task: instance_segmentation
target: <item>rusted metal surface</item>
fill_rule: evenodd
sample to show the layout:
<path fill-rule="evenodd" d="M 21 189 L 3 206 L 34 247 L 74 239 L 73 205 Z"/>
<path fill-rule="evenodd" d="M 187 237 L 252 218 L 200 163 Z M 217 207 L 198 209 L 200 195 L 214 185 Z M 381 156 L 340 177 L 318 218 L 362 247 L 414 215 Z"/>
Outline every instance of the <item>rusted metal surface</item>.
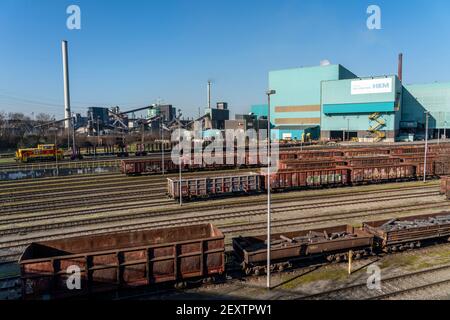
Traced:
<path fill-rule="evenodd" d="M 395 147 L 391 149 L 390 154 L 395 155 L 417 154 L 424 154 L 425 148 L 424 146 L 398 146 L 400 147 Z"/>
<path fill-rule="evenodd" d="M 354 183 L 372 182 L 392 180 L 410 179 L 416 177 L 416 167 L 413 165 L 378 165 L 376 166 L 372 166 L 356 168 L 352 168 L 351 173 L 351 182 Z"/>
<path fill-rule="evenodd" d="M 440 179 L 440 194 L 444 194 L 443 195 L 447 194 L 448 188 L 450 187 L 448 183 L 450 178 L 449 176 L 442 176 Z"/>
<path fill-rule="evenodd" d="M 450 156 L 446 155 L 439 155 L 434 161 L 434 166 L 435 174 L 438 175 L 450 175 Z"/>
<path fill-rule="evenodd" d="M 345 154 L 342 150 L 332 149 L 330 150 L 317 150 L 309 151 L 309 150 L 298 153 L 298 159 L 305 159 L 324 158 L 330 158 L 341 157 Z"/>
<path fill-rule="evenodd" d="M 390 153 L 390 149 L 384 148 L 360 148 L 356 149 L 345 150 L 342 154 L 346 157 L 352 157 L 367 156 L 371 156 L 376 157 L 384 155 L 389 155 Z"/>
<path fill-rule="evenodd" d="M 350 147 L 315 149 L 304 150 L 296 148 L 288 149 L 280 149 L 279 154 L 279 169 L 285 170 L 290 169 L 313 169 L 330 167 L 330 162 L 335 162 L 333 166 L 342 166 L 346 165 L 352 167 L 386 164 L 391 165 L 402 163 L 418 165 L 424 162 L 424 146 L 416 146 L 364 147 Z M 219 157 L 223 157 L 222 161 L 209 161 L 202 159 L 201 163 L 194 159 L 194 154 L 184 156 L 183 170 L 223 169 L 239 167 L 259 167 L 264 165 L 258 153 L 248 149 L 236 149 L 228 153 L 224 151 L 222 155 L 214 155 L 215 159 Z M 450 146 L 446 144 L 429 146 L 427 158 L 429 166 L 426 171 L 438 174 L 450 174 Z M 127 174 L 152 173 L 158 173 L 162 171 L 161 158 L 151 159 L 132 159 L 122 160 L 121 167 L 121 172 Z M 164 166 L 167 172 L 175 171 L 179 168 L 167 156 Z M 423 172 L 423 168 L 418 167 L 418 173 Z M 436 162 L 438 167 L 434 168 Z"/>
<path fill-rule="evenodd" d="M 121 173 L 129 175 L 132 175 L 146 173 L 162 173 L 162 159 L 139 159 L 121 160 Z M 166 172 L 169 172 L 178 170 L 178 165 L 174 164 L 170 158 L 169 159 L 165 159 L 164 164 L 164 168 Z"/>
<path fill-rule="evenodd" d="M 421 240 L 422 241 L 438 238 L 446 238 L 450 236 L 450 221 L 440 218 L 445 216 L 449 216 L 450 212 L 442 212 L 444 213 L 435 214 L 412 216 L 403 218 L 383 220 L 362 223 L 364 230 L 376 236 L 381 245 L 384 249 L 395 248 L 401 249 L 401 245 L 420 245 Z M 390 228 L 389 225 L 399 225 L 404 227 L 396 228 Z M 434 223 L 423 223 L 423 221 L 434 221 Z"/>
<path fill-rule="evenodd" d="M 224 258 L 224 237 L 221 231 L 210 224 L 183 227 L 118 233 L 71 238 L 30 244 L 25 250 L 19 261 L 21 269 L 21 278 L 23 282 L 23 296 L 29 298 L 61 298 L 123 288 L 167 282 L 175 282 L 221 274 L 225 271 Z M 80 268 L 81 282 L 81 290 L 69 290 L 66 281 L 70 275 L 67 271 L 70 266 L 76 266 Z"/>
<path fill-rule="evenodd" d="M 393 165 L 400 164 L 402 160 L 402 159 L 398 157 L 394 157 L 387 155 L 383 156 L 355 156 L 353 157 L 343 158 L 348 166 L 356 167 L 360 166 L 385 165 Z"/>
<path fill-rule="evenodd" d="M 325 186 L 339 185 L 343 186 L 349 184 L 349 170 L 345 168 L 339 168 L 327 169 L 303 170 L 293 170 L 283 171 L 281 170 L 275 173 L 271 174 L 271 189 L 273 190 L 292 189 L 304 187 Z M 268 185 L 267 178 L 267 172 L 261 169 L 261 181 L 263 188 L 267 190 Z"/>
<path fill-rule="evenodd" d="M 315 255 L 328 255 L 342 252 L 346 252 L 350 249 L 357 250 L 362 249 L 370 252 L 374 236 L 361 229 L 346 225 L 333 227 L 276 234 L 271 236 L 271 258 L 274 262 L 300 258 Z M 233 239 L 233 247 L 236 253 L 246 265 L 260 265 L 266 263 L 267 252 L 266 235 L 251 237 L 238 237 Z"/>
<path fill-rule="evenodd" d="M 220 196 L 228 194 L 245 194 L 256 193 L 261 191 L 260 175 L 256 173 L 251 173 L 249 174 L 243 174 L 231 176 L 221 176 L 196 178 L 182 179 L 181 186 L 182 198 L 196 198 Z M 172 198 L 179 199 L 180 195 L 180 191 L 179 180 L 169 178 L 167 179 L 168 189 L 168 195 Z"/>
<path fill-rule="evenodd" d="M 313 169 L 330 168 L 334 168 L 338 166 L 343 166 L 347 163 L 343 160 L 339 160 L 332 158 L 316 158 L 318 159 L 304 160 L 281 160 L 278 165 L 278 169 L 283 170 L 288 170 L 292 169 L 297 170 Z"/>

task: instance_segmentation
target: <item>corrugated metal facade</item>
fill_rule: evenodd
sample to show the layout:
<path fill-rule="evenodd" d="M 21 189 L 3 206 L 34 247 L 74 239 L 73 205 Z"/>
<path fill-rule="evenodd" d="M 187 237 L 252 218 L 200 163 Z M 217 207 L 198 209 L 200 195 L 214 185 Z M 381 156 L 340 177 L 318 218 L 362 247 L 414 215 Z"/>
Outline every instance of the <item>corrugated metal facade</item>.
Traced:
<path fill-rule="evenodd" d="M 306 131 L 317 128 L 321 138 L 326 139 L 331 138 L 331 132 L 335 135 L 339 132 L 349 131 L 353 133 L 352 137 L 363 138 L 381 138 L 377 141 L 385 139 L 392 141 L 400 135 L 413 133 L 419 136 L 424 132 L 425 120 L 424 111 L 430 111 L 430 118 L 429 125 L 430 129 L 449 128 L 450 122 L 450 83 L 438 83 L 403 86 L 398 77 L 394 75 L 381 77 L 359 78 L 347 69 L 340 65 L 321 66 L 280 70 L 269 72 L 269 88 L 276 90 L 276 94 L 271 96 L 271 119 L 272 127 L 279 129 L 278 135 L 280 139 L 288 136 L 299 139 Z M 267 116 L 267 105 L 256 105 L 252 107 L 252 112 L 260 116 Z"/>
<path fill-rule="evenodd" d="M 356 76 L 341 65 L 328 65 L 326 66 L 321 66 L 271 71 L 269 74 L 269 85 L 270 89 L 276 90 L 277 93 L 271 97 L 271 121 L 272 125 L 280 129 L 279 134 L 280 139 L 290 131 L 292 132 L 292 137 L 297 137 L 302 135 L 304 129 L 300 126 L 320 126 L 321 118 L 321 81 L 355 78 Z M 297 130 L 294 126 L 298 126 Z"/>
<path fill-rule="evenodd" d="M 374 131 L 370 131 L 375 127 L 386 135 L 392 140 L 399 130 L 400 118 L 400 111 L 402 88 L 401 84 L 397 76 L 387 76 L 383 77 L 376 77 L 335 81 L 326 81 L 322 82 L 322 105 L 321 128 L 322 136 L 327 137 L 331 131 L 345 131 L 356 132 L 358 138 L 370 138 L 375 135 Z M 358 87 L 358 82 L 366 82 L 377 81 L 378 79 L 382 80 L 386 79 L 391 85 L 382 92 L 374 92 L 370 87 L 367 91 L 357 92 L 352 92 L 354 86 Z M 379 113 L 378 117 L 375 113 Z"/>
<path fill-rule="evenodd" d="M 432 83 L 430 84 L 404 85 L 403 90 L 403 97 L 402 120 L 404 122 L 412 123 L 416 122 L 421 123 L 425 123 L 425 118 L 424 111 L 430 111 L 429 128 L 447 128 L 450 123 L 450 83 Z"/>

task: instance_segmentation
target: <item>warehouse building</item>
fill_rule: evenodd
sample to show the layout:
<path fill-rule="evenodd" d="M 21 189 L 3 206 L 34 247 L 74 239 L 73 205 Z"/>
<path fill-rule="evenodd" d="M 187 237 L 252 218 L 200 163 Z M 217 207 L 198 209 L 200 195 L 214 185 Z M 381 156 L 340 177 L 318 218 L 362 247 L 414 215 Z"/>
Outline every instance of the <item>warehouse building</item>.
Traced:
<path fill-rule="evenodd" d="M 276 94 L 271 97 L 271 122 L 274 128 L 279 130 L 279 139 L 288 140 L 300 140 L 302 136 L 309 134 L 314 139 L 319 139 L 321 120 L 321 85 L 322 81 L 356 78 L 356 75 L 340 65 L 322 65 L 322 66 L 299 68 L 275 71 L 269 72 L 269 87 L 277 92 Z"/>
<path fill-rule="evenodd" d="M 399 132 L 402 89 L 401 83 L 397 76 L 392 76 L 332 81 L 326 81 L 322 82 L 321 125 L 321 138 L 327 140 L 338 140 L 341 138 L 345 140 L 356 140 L 364 142 L 375 141 L 394 141 Z"/>
<path fill-rule="evenodd" d="M 403 85 L 401 79 L 401 59 L 398 75 L 377 76 L 361 78 L 339 64 L 281 70 L 269 72 L 269 87 L 277 92 L 271 96 L 271 122 L 272 128 L 278 129 L 278 138 L 284 140 L 301 140 L 308 136 L 314 139 L 371 142 L 390 142 L 402 140 L 419 140 L 425 137 L 426 112 L 429 112 L 429 136 L 435 138 L 449 135 L 446 130 L 450 120 L 450 83 L 435 83 L 419 85 Z M 253 105 L 251 111 L 259 116 L 264 116 L 264 105 Z"/>
<path fill-rule="evenodd" d="M 432 83 L 428 84 L 404 85 L 403 90 L 403 106 L 401 117 L 400 130 L 400 135 L 411 134 L 424 131 L 425 117 L 425 111 L 429 111 L 429 136 L 435 138 L 444 136 L 449 138 L 450 134 L 446 132 L 450 121 L 450 83 Z"/>

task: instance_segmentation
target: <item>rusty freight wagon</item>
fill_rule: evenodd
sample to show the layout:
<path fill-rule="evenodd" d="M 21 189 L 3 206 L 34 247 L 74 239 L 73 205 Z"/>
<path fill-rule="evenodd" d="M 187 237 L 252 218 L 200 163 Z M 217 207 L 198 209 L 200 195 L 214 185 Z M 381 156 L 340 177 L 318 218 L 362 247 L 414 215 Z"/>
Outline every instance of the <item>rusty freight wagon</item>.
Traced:
<path fill-rule="evenodd" d="M 271 235 L 271 269 L 275 271 L 281 271 L 292 266 L 293 263 L 304 258 L 323 257 L 330 261 L 342 261 L 348 259 L 348 253 L 351 249 L 357 259 L 372 253 L 372 245 L 374 236 L 361 229 L 347 225 L 316 229 L 277 234 Z M 238 237 L 233 239 L 233 247 L 236 254 L 241 261 L 241 265 L 246 274 L 260 274 L 266 271 L 267 245 L 267 237 L 264 235 L 251 237 Z"/>
<path fill-rule="evenodd" d="M 443 212 L 443 213 L 424 215 L 412 216 L 388 220 L 382 220 L 363 223 L 363 229 L 375 236 L 376 242 L 380 249 L 386 252 L 399 251 L 409 248 L 420 247 L 422 243 L 432 240 L 449 240 L 450 234 L 450 212 Z"/>
<path fill-rule="evenodd" d="M 450 195 L 450 176 L 442 176 L 440 180 L 440 194 L 445 195 L 446 195 L 447 199 L 449 199 Z"/>
<path fill-rule="evenodd" d="M 333 168 L 337 166 L 342 166 L 346 165 L 346 162 L 342 160 L 338 160 L 331 158 L 320 158 L 312 160 L 280 160 L 278 164 L 278 169 L 283 170 L 299 170 L 314 169 L 329 168 Z"/>
<path fill-rule="evenodd" d="M 439 192 L 441 194 L 447 194 L 447 192 L 449 188 L 450 187 L 449 182 L 450 177 L 448 176 L 444 176 L 446 177 L 441 177 L 441 182 Z"/>
<path fill-rule="evenodd" d="M 445 156 L 447 155 L 443 156 L 438 156 L 434 161 L 434 166 L 435 174 L 439 176 L 444 175 L 449 175 L 450 173 L 450 156 Z"/>
<path fill-rule="evenodd" d="M 357 167 L 377 165 L 389 165 L 400 164 L 401 162 L 401 158 L 397 157 L 392 157 L 387 155 L 385 156 L 356 156 L 352 157 L 344 158 L 348 166 Z"/>
<path fill-rule="evenodd" d="M 348 168 L 338 167 L 337 168 L 327 169 L 305 170 L 301 170 L 279 171 L 270 175 L 270 183 L 271 189 L 275 191 L 280 190 L 284 190 L 295 189 L 305 187 L 343 186 L 349 185 L 349 172 Z M 267 172 L 261 169 L 261 183 L 263 188 L 267 190 Z"/>
<path fill-rule="evenodd" d="M 344 186 L 350 183 L 349 176 L 349 172 L 348 168 L 342 167 L 335 167 L 337 168 L 308 170 L 279 170 L 278 172 L 271 174 L 270 184 L 273 191 L 278 191 L 308 187 L 335 186 Z M 267 177 L 267 173 L 265 170 L 261 170 L 261 184 L 266 191 L 268 186 Z"/>
<path fill-rule="evenodd" d="M 191 226 L 87 236 L 33 243 L 26 248 L 19 261 L 21 270 L 23 297 L 33 299 L 52 298 L 61 298 L 91 294 L 123 288 L 129 288 L 145 285 L 155 285 L 159 283 L 170 283 L 183 284 L 190 280 L 202 279 L 219 275 L 225 272 L 224 251 L 224 236 L 221 231 L 211 224 L 204 224 Z M 81 277 L 81 290 L 68 290 L 67 280 L 72 270 L 79 270 Z"/>
<path fill-rule="evenodd" d="M 354 157 L 369 156 L 376 157 L 384 155 L 388 155 L 390 154 L 390 150 L 389 149 L 377 148 L 354 148 L 356 149 L 344 150 L 342 154 L 346 157 Z"/>
<path fill-rule="evenodd" d="M 137 175 L 145 173 L 162 173 L 162 158 L 151 158 L 149 159 L 137 159 L 121 160 L 121 173 L 129 175 Z M 179 167 L 170 159 L 169 155 L 164 161 L 164 171 L 169 172 L 176 171 Z"/>
<path fill-rule="evenodd" d="M 398 181 L 414 179 L 416 178 L 416 167 L 413 165 L 399 164 L 401 165 L 373 165 L 365 167 L 355 167 L 351 169 L 351 181 L 353 184 L 368 183 L 373 183 L 385 181 Z"/>
<path fill-rule="evenodd" d="M 425 147 L 423 146 L 419 146 L 415 145 L 417 146 L 401 146 L 394 148 L 392 148 L 390 154 L 395 155 L 406 155 L 410 154 L 414 155 L 417 154 L 421 154 L 423 155 L 425 151 Z"/>
<path fill-rule="evenodd" d="M 260 175 L 256 173 L 251 173 L 247 174 L 242 174 L 231 176 L 226 176 L 206 177 L 182 179 L 181 188 L 182 197 L 190 199 L 215 197 L 228 195 L 247 194 L 253 194 L 261 191 Z M 170 198 L 179 199 L 180 195 L 180 180 L 168 178 L 167 183 L 168 194 Z"/>

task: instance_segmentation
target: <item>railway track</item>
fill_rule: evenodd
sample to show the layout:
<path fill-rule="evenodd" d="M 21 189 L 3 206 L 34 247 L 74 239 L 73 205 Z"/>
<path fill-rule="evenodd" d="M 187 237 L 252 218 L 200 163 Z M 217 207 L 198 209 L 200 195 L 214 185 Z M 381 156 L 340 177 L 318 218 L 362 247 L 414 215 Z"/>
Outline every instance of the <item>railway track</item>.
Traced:
<path fill-rule="evenodd" d="M 96 158 L 93 156 L 84 156 L 88 158 L 80 160 L 71 160 L 67 159 L 58 161 L 58 166 L 70 165 L 73 166 L 81 165 L 87 163 L 101 163 L 110 162 L 112 163 L 127 159 L 139 160 L 148 159 L 160 159 L 162 154 L 158 152 L 145 156 L 134 156 L 127 158 L 121 158 L 116 155 L 104 156 L 99 156 Z M 36 167 L 48 165 L 56 167 L 56 163 L 55 159 L 50 161 L 45 161 L 25 163 L 20 162 L 12 163 L 0 164 L 0 171 L 8 170 L 21 169 L 31 169 Z M 170 149 L 165 152 L 165 156 L 170 156 Z"/>
<path fill-rule="evenodd" d="M 80 186 L 92 186 L 99 182 L 106 183 L 117 183 L 117 185 L 124 183 L 130 183 L 130 184 L 141 181 L 156 182 L 166 181 L 166 178 L 174 177 L 178 175 L 174 173 L 144 175 L 138 176 L 128 176 L 118 173 L 103 173 L 99 174 L 93 174 L 79 175 L 59 177 L 41 178 L 33 180 L 7 181 L 0 181 L 0 196 L 4 195 L 8 196 L 14 193 L 21 192 L 38 191 L 46 188 L 48 189 L 53 187 L 57 188 L 71 186 L 69 187 Z M 183 172 L 183 176 L 184 178 L 199 176 L 210 175 L 213 173 L 209 171 L 198 171 L 194 172 Z M 242 172 L 251 172 L 251 169 L 229 169 L 227 170 L 216 170 L 213 174 L 222 174 Z"/>
<path fill-rule="evenodd" d="M 295 225 L 311 225 L 317 223 L 325 223 L 358 218 L 373 217 L 374 215 L 372 208 L 367 210 L 357 210 L 344 213 L 322 214 L 315 215 L 314 217 L 288 218 L 284 218 L 280 221 L 273 220 L 271 224 L 274 227 L 289 227 Z M 413 210 L 446 209 L 450 209 L 450 205 L 445 203 L 441 204 L 436 204 L 434 201 L 427 204 L 417 205 L 418 204 L 404 206 L 395 208 L 381 209 L 377 211 L 376 215 L 398 214 L 403 212 L 407 212 Z M 231 226 L 222 226 L 218 225 L 223 232 L 229 234 L 234 234 L 238 232 L 243 232 L 245 233 L 263 230 L 267 227 L 267 222 L 249 222 L 247 223 L 241 223 Z M 288 208 L 284 208 L 279 210 L 271 210 L 273 215 L 280 212 L 284 212 L 291 210 Z"/>
<path fill-rule="evenodd" d="M 81 219 L 78 214 L 67 216 L 78 218 L 74 220 L 57 222 L 51 221 L 44 221 L 42 215 L 37 222 L 25 227 L 9 227 L 10 224 L 24 222 L 36 221 L 33 217 L 29 218 L 15 219 L 4 219 L 0 224 L 4 228 L 0 228 L 0 235 L 17 234 L 27 233 L 45 230 L 63 228 L 93 224 L 97 224 L 127 220 L 133 220 L 147 218 L 153 218 L 163 216 L 170 216 L 182 213 L 189 213 L 193 209 L 189 207 L 183 207 L 179 208 L 171 209 L 160 211 L 151 211 L 135 213 L 114 214 L 112 213 L 102 217 L 89 217 Z M 370 202 L 375 196 L 377 201 L 381 201 L 416 198 L 419 194 L 420 196 L 431 195 L 439 195 L 438 191 L 430 190 L 430 191 L 415 193 L 401 196 L 397 194 L 382 196 L 371 194 L 372 198 L 368 197 L 364 193 L 364 198 L 348 199 L 346 200 L 342 199 L 342 195 L 337 195 L 340 199 L 337 204 L 336 200 L 321 201 L 321 203 L 305 204 L 286 205 L 286 200 L 281 201 L 275 201 L 273 210 L 285 213 L 289 211 L 295 211 L 303 209 L 323 208 L 353 204 L 359 204 L 362 202 Z M 235 207 L 240 208 L 233 212 L 220 213 L 221 216 L 229 218 L 235 215 L 247 217 L 263 214 L 266 209 L 255 209 L 243 210 L 242 203 L 234 206 L 230 205 L 225 208 L 229 209 Z M 197 216 L 200 216 L 200 212 L 208 212 L 207 216 L 213 218 L 219 214 L 215 213 L 211 214 L 209 212 L 221 209 L 212 205 L 205 208 L 199 208 L 195 210 L 196 214 L 192 219 L 196 219 Z M 308 201 L 322 199 L 322 197 L 315 198 L 309 197 Z M 155 195 L 157 200 L 161 195 Z M 383 191 L 384 195 L 389 192 Z M 100 200 L 104 203 L 104 198 Z M 95 213 L 95 210 L 89 214 Z M 139 195 L 139 199 L 143 196 Z M 395 191 L 390 192 L 395 193 Z"/>
<path fill-rule="evenodd" d="M 28 245 L 30 242 L 54 239 L 58 238 L 91 234 L 101 234 L 122 231 L 130 231 L 146 229 L 151 229 L 202 223 L 207 222 L 216 221 L 219 226 L 219 221 L 238 217 L 253 215 L 265 215 L 266 211 L 262 209 L 258 211 L 246 212 L 241 210 L 226 214 L 216 214 L 193 215 L 178 218 L 165 218 L 167 214 L 163 214 L 159 213 L 159 217 L 163 217 L 165 219 L 149 222 L 142 221 L 138 222 L 128 222 L 114 225 L 74 230 L 67 229 L 60 231 L 62 229 L 49 230 L 44 236 L 32 235 L 19 239 L 0 241 L 0 248 L 17 250 L 18 247 Z M 273 221 L 273 228 L 289 227 L 302 226 L 326 222 L 322 217 L 307 216 L 289 220 L 288 222 L 280 221 Z M 335 222 L 335 221 L 359 218 L 367 216 L 374 216 L 373 212 L 358 213 L 358 211 L 336 214 L 327 220 Z M 243 232 L 247 232 L 249 228 L 253 231 L 263 230 L 265 226 L 262 222 L 256 227 L 249 227 L 249 223 L 243 223 L 242 227 L 238 227 L 239 224 L 234 224 L 233 228 L 228 230 L 226 226 L 221 226 L 224 230 L 227 237 L 238 231 Z M 413 207 L 418 209 L 425 208 L 436 208 L 437 204 L 434 201 L 427 206 L 420 207 L 416 206 L 410 206 L 402 209 L 405 211 L 411 210 Z M 383 211 L 380 215 L 386 215 L 401 212 L 402 208 L 397 207 L 390 210 Z M 448 204 L 443 204 L 442 207 L 448 208 Z M 112 222 L 111 217 L 107 222 Z M 128 218 L 125 221 L 132 220 Z"/>
<path fill-rule="evenodd" d="M 385 278 L 381 278 L 380 288 L 370 289 L 366 283 L 360 283 L 319 293 L 307 296 L 303 296 L 295 299 L 302 300 L 379 300 L 395 298 L 408 294 L 442 285 L 446 285 L 450 284 L 450 265 L 445 265 L 419 271 Z"/>
<path fill-rule="evenodd" d="M 26 199 L 26 200 L 51 196 L 61 196 L 73 194 L 98 190 L 98 182 L 94 181 L 92 183 L 79 185 L 62 185 L 49 188 L 37 188 L 35 187 L 17 191 L 15 190 L 6 190 L 6 192 L 0 192 L 0 200 L 11 202 L 18 201 Z M 121 180 L 110 182 L 101 181 L 102 186 L 102 190 L 112 190 L 129 187 L 148 187 L 149 183 L 152 183 L 153 187 L 156 184 L 162 186 L 166 185 L 163 179 L 157 180 L 144 180 Z"/>
<path fill-rule="evenodd" d="M 124 198 L 119 198 L 117 194 L 107 194 L 99 200 L 99 195 L 91 195 L 92 199 L 86 202 L 86 197 L 81 198 L 84 206 L 91 205 L 105 205 L 105 198 L 113 199 L 113 201 L 107 203 L 104 209 L 100 208 L 89 210 L 86 209 L 74 210 L 72 208 L 80 205 L 79 200 L 55 199 L 49 202 L 43 200 L 42 207 L 32 204 L 12 205 L 16 207 L 0 207 L 0 216 L 4 218 L 16 215 L 21 215 L 29 212 L 33 213 L 33 216 L 45 218 L 51 216 L 57 217 L 97 213 L 119 209 L 130 209 L 141 208 L 146 200 L 157 199 L 161 199 L 161 204 L 170 204 L 170 201 L 164 195 L 164 190 L 156 190 L 146 189 L 148 193 L 145 198 L 140 199 L 136 194 L 137 199 L 133 197 L 133 192 Z M 299 196 L 293 193 L 285 197 L 282 194 L 280 198 L 274 197 L 273 202 L 274 204 L 286 201 L 307 199 L 312 200 L 327 198 L 333 198 L 345 196 L 348 193 L 328 193 L 323 195 L 313 196 L 303 195 Z M 380 194 L 397 190 L 397 189 L 384 189 L 380 190 L 363 190 L 351 192 L 351 195 L 368 194 Z M 407 187 L 402 188 L 402 191 L 424 190 L 437 190 L 437 186 Z M 226 206 L 228 208 L 238 206 L 243 206 L 242 200 L 228 200 Z M 245 205 L 256 205 L 264 203 L 265 199 L 245 200 Z M 219 209 L 224 206 L 220 204 L 213 203 L 201 207 L 213 210 Z M 42 215 L 38 214 L 39 210 L 44 211 L 62 209 L 67 208 L 66 212 L 47 213 Z M 134 204 L 120 204 L 112 207 L 108 204 L 115 203 L 122 203 L 124 202 L 130 202 Z M 179 208 L 179 213 L 190 209 L 189 205 L 183 208 Z M 4 224 L 8 222 L 8 219 L 3 219 Z M 30 221 L 39 219 L 30 217 Z M 151 191 L 158 193 L 150 195 Z M 152 205 L 157 205 L 157 203 L 152 203 Z M 20 210 L 20 212 L 15 211 Z"/>
<path fill-rule="evenodd" d="M 53 199 L 50 201 L 42 200 L 44 201 L 29 202 L 21 204 L 6 205 L 0 206 L 0 217 L 17 214 L 19 210 L 21 214 L 29 212 L 35 213 L 41 211 L 60 209 L 83 206 L 102 205 L 106 203 L 138 202 L 153 199 L 160 199 L 165 197 L 165 194 L 160 187 L 159 189 L 148 189 L 145 194 L 143 191 L 124 191 L 112 193 L 100 193 L 88 195 L 84 195 L 64 198 L 65 199 Z"/>

